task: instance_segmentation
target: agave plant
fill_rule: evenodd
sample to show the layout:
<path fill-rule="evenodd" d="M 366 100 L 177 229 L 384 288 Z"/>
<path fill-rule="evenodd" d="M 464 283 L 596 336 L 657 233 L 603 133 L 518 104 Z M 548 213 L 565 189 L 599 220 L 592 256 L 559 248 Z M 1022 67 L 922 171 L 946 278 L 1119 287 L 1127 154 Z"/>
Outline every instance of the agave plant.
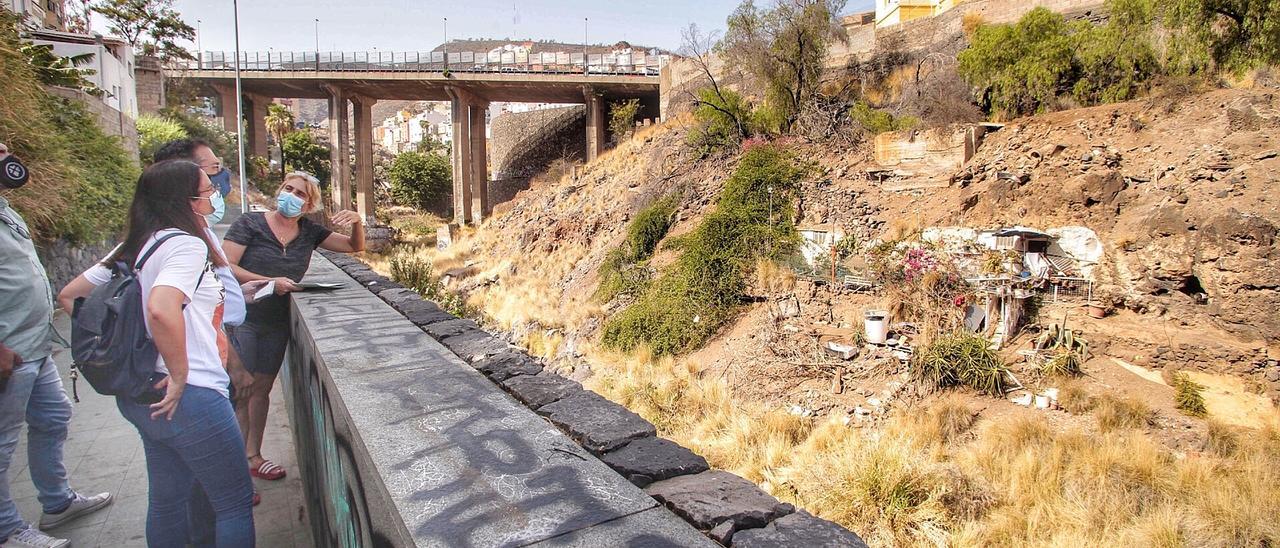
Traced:
<path fill-rule="evenodd" d="M 1065 316 L 1061 324 L 1050 324 L 1045 331 L 1041 333 L 1035 342 L 1035 350 L 1047 352 L 1053 356 L 1041 364 L 1040 372 L 1046 376 L 1074 376 L 1082 373 L 1082 364 L 1089 359 L 1089 348 L 1087 340 L 1077 335 L 1075 331 L 1067 327 Z"/>

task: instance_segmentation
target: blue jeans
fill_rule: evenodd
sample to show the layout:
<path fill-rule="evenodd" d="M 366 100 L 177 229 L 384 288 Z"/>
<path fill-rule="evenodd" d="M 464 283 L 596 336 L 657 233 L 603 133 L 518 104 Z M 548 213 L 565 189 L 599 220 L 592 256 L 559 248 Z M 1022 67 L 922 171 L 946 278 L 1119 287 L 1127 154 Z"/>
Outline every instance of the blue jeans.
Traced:
<path fill-rule="evenodd" d="M 142 438 L 149 476 L 149 501 L 146 525 L 148 546 L 162 548 L 186 546 L 192 526 L 188 519 L 214 523 L 217 547 L 253 547 L 255 536 L 252 511 L 252 485 L 244 452 L 244 445 L 231 403 L 228 399 L 212 389 L 187 385 L 173 419 L 150 419 L 150 406 L 117 397 L 117 405 L 123 416 L 137 428 Z M 198 504 L 193 507 L 197 515 L 188 517 L 193 485 L 198 482 L 208 496 L 208 506 Z"/>
<path fill-rule="evenodd" d="M 72 501 L 74 494 L 69 486 L 63 460 L 63 444 L 67 437 L 69 420 L 72 414 L 72 406 L 65 392 L 56 366 L 51 357 L 22 363 L 14 369 L 4 392 L 0 394 L 0 543 L 26 525 L 10 496 L 8 471 L 24 422 L 28 423 L 28 460 L 32 479 L 45 512 L 62 511 Z"/>

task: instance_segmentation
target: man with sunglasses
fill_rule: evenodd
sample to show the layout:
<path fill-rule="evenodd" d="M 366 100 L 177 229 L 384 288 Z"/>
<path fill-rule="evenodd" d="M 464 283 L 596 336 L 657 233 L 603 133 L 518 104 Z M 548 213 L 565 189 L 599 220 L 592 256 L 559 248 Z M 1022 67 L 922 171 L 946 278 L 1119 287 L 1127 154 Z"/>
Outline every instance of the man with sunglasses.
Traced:
<path fill-rule="evenodd" d="M 105 507 L 113 501 L 110 492 L 85 498 L 70 488 L 63 460 L 63 445 L 67 437 L 72 408 L 51 355 L 55 336 L 52 324 L 53 299 L 46 273 L 38 258 L 28 226 L 19 214 L 11 208 L 4 195 L 25 185 L 29 177 L 26 167 L 0 143 L 0 547 L 31 547 L 56 548 L 68 546 L 69 541 L 52 537 L 42 531 Z M 9 492 L 8 470 L 24 421 L 28 426 L 28 463 L 43 511 L 38 528 L 24 522 Z"/>

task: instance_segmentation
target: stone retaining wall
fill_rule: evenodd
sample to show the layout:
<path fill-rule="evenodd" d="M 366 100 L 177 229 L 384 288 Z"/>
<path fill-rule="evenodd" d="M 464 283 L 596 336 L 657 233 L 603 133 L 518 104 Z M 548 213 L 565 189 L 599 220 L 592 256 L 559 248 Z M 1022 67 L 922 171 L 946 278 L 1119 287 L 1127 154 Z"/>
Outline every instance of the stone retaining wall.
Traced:
<path fill-rule="evenodd" d="M 631 529 L 631 534 L 642 534 L 644 543 L 626 545 L 708 545 L 707 537 L 725 546 L 757 547 L 772 546 L 866 546 L 857 535 L 829 521 L 818 518 L 770 496 L 753 483 L 725 471 L 710 470 L 706 461 L 682 446 L 656 436 L 655 426 L 631 411 L 547 370 L 529 354 L 486 332 L 471 320 L 456 318 L 420 296 L 381 275 L 354 258 L 324 252 L 334 264 L 479 373 L 567 435 L 589 454 L 590 461 L 603 463 L 647 494 L 646 499 L 659 502 L 706 536 L 661 541 L 645 529 Z M 414 467 L 422 464 L 405 462 L 403 466 Z"/>
<path fill-rule="evenodd" d="M 52 289 L 55 294 L 59 291 L 68 283 L 94 263 L 108 254 L 114 246 L 114 242 L 110 243 L 86 244 L 71 244 L 64 240 L 57 240 L 53 242 L 38 245 L 38 254 L 49 278 Z"/>

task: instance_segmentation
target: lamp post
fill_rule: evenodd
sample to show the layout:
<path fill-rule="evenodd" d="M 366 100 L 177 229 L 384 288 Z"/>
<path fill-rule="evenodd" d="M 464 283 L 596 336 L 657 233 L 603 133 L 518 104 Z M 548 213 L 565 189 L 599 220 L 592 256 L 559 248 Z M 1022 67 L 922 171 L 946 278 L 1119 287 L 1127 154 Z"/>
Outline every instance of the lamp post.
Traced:
<path fill-rule="evenodd" d="M 202 64 L 203 52 L 201 44 L 201 25 L 202 21 L 199 19 L 197 19 L 196 35 L 197 49 L 197 67 L 203 69 Z"/>
<path fill-rule="evenodd" d="M 589 19 L 584 16 L 584 41 L 583 45 L 584 63 L 584 74 L 589 74 L 588 32 L 588 27 Z"/>
<path fill-rule="evenodd" d="M 447 46 L 448 45 L 447 24 L 447 17 L 443 17 L 443 60 L 444 70 L 447 74 L 448 70 L 448 61 L 449 63 Z"/>
<path fill-rule="evenodd" d="M 242 213 L 248 213 L 246 162 L 245 153 L 245 142 L 243 124 L 243 105 L 242 86 L 240 72 L 240 47 L 238 23 L 238 0 L 233 0 L 233 9 L 235 44 L 235 84 L 238 150 L 238 163 L 240 182 L 240 196 Z"/>
<path fill-rule="evenodd" d="M 319 70 L 319 19 L 315 17 L 314 21 L 315 29 L 315 61 L 317 73 Z"/>

